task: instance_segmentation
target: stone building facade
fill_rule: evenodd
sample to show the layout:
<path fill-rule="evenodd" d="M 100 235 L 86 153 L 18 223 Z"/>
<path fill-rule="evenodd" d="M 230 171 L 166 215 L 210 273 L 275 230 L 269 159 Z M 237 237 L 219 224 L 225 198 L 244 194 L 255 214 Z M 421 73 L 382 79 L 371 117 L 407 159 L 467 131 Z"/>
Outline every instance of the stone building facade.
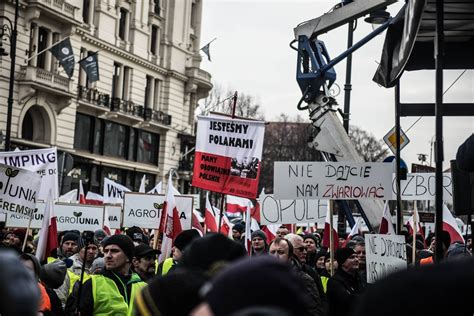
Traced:
<path fill-rule="evenodd" d="M 200 69 L 201 57 L 199 53 L 202 9 L 202 0 L 20 0 L 14 86 L 14 99 L 11 132 L 12 147 L 27 149 L 56 146 L 60 155 L 58 163 L 62 193 L 75 188 L 81 178 L 86 190 L 102 193 L 103 177 L 107 177 L 137 191 L 143 174 L 147 177 L 147 190 L 164 179 L 173 168 L 178 171 L 179 189 L 184 193 L 189 192 L 190 160 L 193 153 L 186 155 L 193 146 L 195 131 L 194 113 L 198 100 L 206 97 L 212 87 L 210 74 Z M 50 51 L 37 54 L 67 37 L 71 40 L 76 62 L 94 53 L 98 54 L 100 81 L 89 82 L 85 72 L 76 64 L 73 77 L 69 78 Z M 10 63 L 10 56 L 0 56 L 0 128 L 5 134 Z M 0 14 L 14 20 L 14 0 L 5 0 L 0 2 Z M 3 48 L 8 52 L 10 43 L 3 40 Z"/>

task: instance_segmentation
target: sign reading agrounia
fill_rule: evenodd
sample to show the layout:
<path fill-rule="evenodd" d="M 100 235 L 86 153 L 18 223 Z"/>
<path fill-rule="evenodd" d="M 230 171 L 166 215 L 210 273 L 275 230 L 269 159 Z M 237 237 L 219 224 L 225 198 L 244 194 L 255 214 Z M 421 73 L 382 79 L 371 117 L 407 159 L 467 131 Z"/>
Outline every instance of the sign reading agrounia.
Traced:
<path fill-rule="evenodd" d="M 0 163 L 14 167 L 24 169 L 38 173 L 41 177 L 41 187 L 37 197 L 38 200 L 47 200 L 49 190 L 52 189 L 53 198 L 58 199 L 58 188 L 57 153 L 56 147 L 52 148 L 40 149 L 20 151 L 0 152 Z"/>
<path fill-rule="evenodd" d="M 366 253 L 366 258 L 367 280 L 368 283 L 373 283 L 381 279 L 394 272 L 408 268 L 407 266 L 405 237 L 401 235 L 389 235 L 367 234 L 365 235 Z"/>
<path fill-rule="evenodd" d="M 159 227 L 164 203 L 165 199 L 165 195 L 137 193 L 130 193 L 126 192 L 124 197 L 123 220 L 123 226 L 126 227 L 136 226 L 149 229 L 158 229 Z M 175 195 L 174 197 L 178 211 L 182 229 L 191 229 L 193 204 L 193 197 L 191 196 Z"/>
<path fill-rule="evenodd" d="M 34 210 L 40 189 L 41 180 L 41 176 L 34 172 L 23 169 L 12 167 L 6 165 L 0 164 L 0 212 L 6 212 L 10 214 L 24 215 L 31 216 Z"/>
<path fill-rule="evenodd" d="M 274 167 L 274 192 L 275 198 L 288 200 L 299 199 L 390 199 L 392 194 L 391 186 L 392 178 L 392 165 L 387 163 L 363 163 L 341 162 L 275 162 Z"/>
<path fill-rule="evenodd" d="M 75 204 L 69 204 L 56 203 L 54 206 L 54 213 L 57 219 L 57 227 L 58 231 L 75 230 L 83 231 L 86 230 L 94 231 L 103 227 L 103 206 Z M 44 202 L 38 202 L 31 223 L 31 228 L 41 228 L 44 213 L 46 205 Z M 6 224 L 9 227 L 28 227 L 28 217 L 12 214 L 8 214 Z"/>
<path fill-rule="evenodd" d="M 324 223 L 326 215 L 327 206 L 328 202 L 324 200 L 278 200 L 273 195 L 261 193 L 258 202 L 260 206 L 260 220 L 262 225 L 285 224 L 308 223 L 317 223 L 319 227 L 324 227 Z"/>
<path fill-rule="evenodd" d="M 233 119 L 220 116 L 211 116 L 207 117 L 199 116 L 196 139 L 196 146 L 192 182 L 193 186 L 212 191 L 248 198 L 256 198 L 258 186 L 264 135 L 264 122 L 239 119 Z"/>

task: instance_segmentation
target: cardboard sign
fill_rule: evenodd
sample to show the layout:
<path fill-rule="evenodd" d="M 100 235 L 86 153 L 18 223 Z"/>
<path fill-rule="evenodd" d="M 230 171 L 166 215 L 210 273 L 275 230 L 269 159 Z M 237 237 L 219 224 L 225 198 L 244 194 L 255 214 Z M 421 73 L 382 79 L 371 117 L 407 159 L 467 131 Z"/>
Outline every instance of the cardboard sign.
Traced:
<path fill-rule="evenodd" d="M 104 178 L 103 199 L 103 203 L 116 204 L 122 204 L 123 202 L 125 192 L 130 192 L 130 189 L 111 180 L 107 178 Z"/>
<path fill-rule="evenodd" d="M 392 180 L 392 165 L 385 163 L 363 163 L 341 162 L 275 162 L 274 167 L 274 192 L 275 198 L 284 200 L 301 199 L 350 199 L 354 200 L 367 199 L 389 199 L 392 194 L 391 184 Z"/>
<path fill-rule="evenodd" d="M 365 234 L 366 254 L 367 278 L 367 283 L 373 283 L 381 279 L 394 272 L 408 268 L 407 267 L 406 250 L 405 237 L 401 235 L 391 235 Z"/>
<path fill-rule="evenodd" d="M 324 226 L 328 201 L 320 200 L 278 200 L 272 195 L 262 193 L 259 197 L 260 213 L 260 222 L 262 225 L 285 224 L 308 223 L 317 223 L 319 228 Z"/>
<path fill-rule="evenodd" d="M 14 214 L 31 216 L 35 208 L 35 205 L 40 191 L 41 177 L 40 175 L 34 172 L 5 165 L 0 165 L 0 212 L 6 212 L 10 214 Z"/>
<path fill-rule="evenodd" d="M 122 208 L 121 206 L 113 205 L 104 205 L 104 217 L 107 211 L 109 219 L 110 227 L 108 228 L 113 229 L 119 229 L 121 228 L 122 218 Z M 104 219 L 105 221 L 105 216 Z"/>
<path fill-rule="evenodd" d="M 0 152 L 0 164 L 8 165 L 13 167 L 25 169 L 30 171 L 37 172 L 41 177 L 41 187 L 37 197 L 38 200 L 47 200 L 49 191 L 52 188 L 53 199 L 58 199 L 58 178 L 57 155 L 57 150 L 55 146 L 54 148 L 6 152 Z"/>
<path fill-rule="evenodd" d="M 75 230 L 83 231 L 85 230 L 94 231 L 103 227 L 103 206 L 75 204 L 69 204 L 56 203 L 54 206 L 54 213 L 57 219 L 57 227 L 58 231 Z M 43 215 L 47 204 L 43 202 L 38 202 L 32 219 L 31 226 L 32 229 L 39 229 L 42 225 Z M 28 217 L 12 214 L 8 214 L 6 224 L 9 227 L 28 227 Z"/>
<path fill-rule="evenodd" d="M 142 228 L 153 229 L 159 229 L 162 212 L 165 199 L 165 195 L 137 193 L 126 193 L 124 198 L 123 219 L 123 227 L 137 226 Z M 193 198 L 190 196 L 185 196 L 178 195 L 174 196 L 176 204 L 180 217 L 181 226 L 183 230 L 191 229 L 193 205 Z"/>
<path fill-rule="evenodd" d="M 435 173 L 409 173 L 407 176 L 407 180 L 402 180 L 400 184 L 401 188 L 401 196 L 402 200 L 435 200 L 435 186 L 436 178 Z M 450 173 L 443 173 L 443 200 L 445 201 L 452 202 L 452 181 Z M 392 189 L 393 195 L 391 199 L 396 201 L 396 178 L 394 175 L 392 183 Z"/>
<path fill-rule="evenodd" d="M 213 116 L 207 117 L 199 116 L 196 139 L 196 146 L 193 173 L 192 185 L 207 190 L 248 198 L 256 198 L 260 171 L 264 132 L 264 122 Z"/>

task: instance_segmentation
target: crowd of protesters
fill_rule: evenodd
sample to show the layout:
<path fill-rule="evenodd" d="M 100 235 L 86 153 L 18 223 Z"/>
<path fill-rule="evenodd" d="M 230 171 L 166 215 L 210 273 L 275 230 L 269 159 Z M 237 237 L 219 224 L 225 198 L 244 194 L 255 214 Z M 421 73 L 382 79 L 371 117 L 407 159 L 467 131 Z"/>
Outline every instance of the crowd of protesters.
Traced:
<path fill-rule="evenodd" d="M 366 315 L 376 315 L 367 311 L 372 291 L 377 285 L 367 284 L 365 243 L 362 235 L 356 235 L 347 240 L 341 236 L 339 246 L 333 254 L 321 246 L 321 236 L 317 233 L 291 233 L 287 226 L 281 226 L 272 240 L 261 230 L 252 231 L 248 252 L 245 248 L 244 224 L 238 222 L 233 228 L 232 239 L 221 234 L 209 233 L 203 236 L 196 230 L 184 230 L 175 238 L 171 256 L 158 264 L 160 246 L 153 248 L 154 239 L 147 230 L 132 226 L 122 234 L 108 235 L 102 230 L 92 232 L 66 231 L 58 234 L 58 250 L 42 263 L 34 256 L 37 239 L 26 235 L 26 229 L 3 229 L 1 233 L 0 277 L 2 281 L 0 315 L 131 315 L 351 315 L 362 309 Z M 415 259 L 411 258 L 413 240 L 407 235 L 407 257 L 410 270 L 424 269 L 416 266 L 434 266 L 432 259 L 436 241 L 431 235 L 426 240 L 417 235 Z M 448 233 L 442 233 L 443 253 L 448 263 L 471 255 L 472 243 L 470 236 L 465 236 L 466 244 L 451 243 Z M 21 250 L 26 237 L 25 251 Z"/>

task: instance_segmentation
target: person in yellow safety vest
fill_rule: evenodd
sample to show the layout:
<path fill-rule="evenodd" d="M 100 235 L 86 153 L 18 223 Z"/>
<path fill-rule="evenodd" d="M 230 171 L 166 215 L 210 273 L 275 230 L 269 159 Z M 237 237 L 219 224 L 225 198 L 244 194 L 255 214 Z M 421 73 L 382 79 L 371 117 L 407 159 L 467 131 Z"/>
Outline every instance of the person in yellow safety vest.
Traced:
<path fill-rule="evenodd" d="M 141 280 L 139 276 L 131 271 L 131 264 L 134 254 L 134 243 L 127 235 L 112 235 L 103 243 L 104 253 L 105 268 L 102 274 L 93 275 L 84 283 L 78 305 L 78 310 L 82 316 L 93 315 L 132 315 L 135 296 L 142 287 L 146 286 L 146 283 Z"/>
<path fill-rule="evenodd" d="M 158 275 L 164 275 L 168 273 L 174 266 L 182 256 L 184 249 L 195 239 L 200 237 L 199 232 L 194 229 L 188 229 L 190 230 L 185 230 L 180 233 L 175 239 L 173 244 L 172 253 L 172 257 L 166 259 L 158 265 L 157 272 Z"/>

